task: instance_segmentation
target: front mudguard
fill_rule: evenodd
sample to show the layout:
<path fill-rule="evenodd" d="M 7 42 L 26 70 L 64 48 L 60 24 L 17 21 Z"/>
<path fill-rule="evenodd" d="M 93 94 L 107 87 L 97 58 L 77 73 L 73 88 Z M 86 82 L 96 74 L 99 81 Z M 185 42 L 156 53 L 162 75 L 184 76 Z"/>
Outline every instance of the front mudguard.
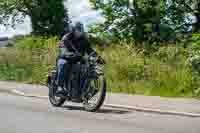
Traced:
<path fill-rule="evenodd" d="M 46 83 L 48 88 L 49 88 L 49 96 L 52 96 L 54 93 L 56 89 L 55 86 L 56 75 L 56 71 L 52 71 L 48 73 L 50 74 L 47 75 L 47 79 Z"/>
<path fill-rule="evenodd" d="M 56 76 L 56 70 L 52 70 L 54 71 L 49 72 L 47 76 L 47 80 L 46 83 L 48 87 L 49 83 L 50 85 L 52 81 L 55 80 Z"/>

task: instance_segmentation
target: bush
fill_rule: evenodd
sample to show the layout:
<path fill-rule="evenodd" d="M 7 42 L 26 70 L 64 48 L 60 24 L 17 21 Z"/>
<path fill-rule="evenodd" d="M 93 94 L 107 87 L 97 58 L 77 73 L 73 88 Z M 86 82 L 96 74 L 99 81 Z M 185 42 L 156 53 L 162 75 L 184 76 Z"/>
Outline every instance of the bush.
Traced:
<path fill-rule="evenodd" d="M 126 45 L 124 46 L 118 46 L 114 45 L 107 48 L 103 51 L 101 53 L 105 58 L 108 63 L 106 66 L 106 76 L 108 80 L 108 84 L 112 91 L 117 92 L 136 94 L 154 95 L 165 96 L 192 96 L 193 94 L 192 73 L 190 67 L 187 63 L 187 59 L 189 55 L 188 50 L 180 47 L 175 46 L 165 46 L 161 47 L 154 53 L 147 57 L 142 54 L 137 52 L 137 48 Z"/>
<path fill-rule="evenodd" d="M 57 45 L 58 39 L 57 37 L 53 37 L 49 38 L 45 37 L 29 36 L 31 37 L 27 37 L 17 40 L 15 45 L 16 45 L 17 48 L 21 48 L 34 49 L 57 49 Z"/>
<path fill-rule="evenodd" d="M 38 37 L 28 37 L 24 38 L 21 38 L 16 41 L 15 47 L 11 48 L 1 49 L 0 54 L 0 72 L 1 80 L 14 80 L 29 83 L 43 84 L 45 83 L 48 72 L 50 70 L 54 67 L 57 55 L 58 50 L 57 49 L 57 45 L 58 39 L 55 37 L 50 38 Z"/>
<path fill-rule="evenodd" d="M 200 90 L 194 89 L 194 85 L 196 86 L 195 88 L 199 88 L 198 81 L 200 79 L 194 78 L 191 67 L 187 61 L 189 54 L 189 49 L 180 47 L 176 45 L 164 46 L 161 47 L 156 51 L 146 56 L 142 52 L 138 52 L 138 48 L 137 48 L 132 45 L 118 45 L 114 44 L 105 47 L 107 48 L 103 48 L 100 46 L 95 47 L 100 54 L 105 59 L 107 63 L 105 67 L 105 74 L 107 79 L 109 91 L 116 92 L 134 94 L 156 95 L 163 96 L 197 96 L 197 94 L 200 94 Z M 57 41 L 58 41 L 56 37 L 51 38 L 35 37 L 26 37 L 28 38 L 21 39 L 17 41 L 16 48 L 12 49 L 1 49 L 0 54 L 0 59 L 1 63 L 0 68 L 0 74 L 1 80 L 15 80 L 30 83 L 44 84 L 45 83 L 47 72 L 54 67 L 57 54 Z"/>
<path fill-rule="evenodd" d="M 200 81 L 199 83 L 200 79 L 200 34 L 193 34 L 192 39 L 192 41 L 190 43 L 190 56 L 189 61 L 191 65 L 193 78 L 193 83 L 194 93 L 196 96 L 200 96 Z"/>

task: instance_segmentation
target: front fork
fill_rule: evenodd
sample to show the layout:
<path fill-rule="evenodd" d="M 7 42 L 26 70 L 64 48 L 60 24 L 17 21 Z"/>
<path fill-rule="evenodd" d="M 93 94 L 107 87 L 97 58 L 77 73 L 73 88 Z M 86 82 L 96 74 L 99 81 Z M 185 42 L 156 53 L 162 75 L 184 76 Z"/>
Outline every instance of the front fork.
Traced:
<path fill-rule="evenodd" d="M 49 95 L 53 95 L 56 90 L 55 91 L 56 87 L 56 80 L 57 72 L 58 71 L 54 70 L 50 72 L 47 77 L 47 85 L 49 89 Z"/>

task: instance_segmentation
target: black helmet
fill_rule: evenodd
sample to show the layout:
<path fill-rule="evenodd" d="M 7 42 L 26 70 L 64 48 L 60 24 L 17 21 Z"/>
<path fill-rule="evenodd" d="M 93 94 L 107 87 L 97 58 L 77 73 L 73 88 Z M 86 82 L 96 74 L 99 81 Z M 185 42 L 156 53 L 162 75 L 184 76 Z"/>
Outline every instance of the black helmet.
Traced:
<path fill-rule="evenodd" d="M 74 27 L 76 31 L 83 32 L 84 32 L 84 25 L 80 22 L 76 22 L 75 25 L 75 27 Z"/>

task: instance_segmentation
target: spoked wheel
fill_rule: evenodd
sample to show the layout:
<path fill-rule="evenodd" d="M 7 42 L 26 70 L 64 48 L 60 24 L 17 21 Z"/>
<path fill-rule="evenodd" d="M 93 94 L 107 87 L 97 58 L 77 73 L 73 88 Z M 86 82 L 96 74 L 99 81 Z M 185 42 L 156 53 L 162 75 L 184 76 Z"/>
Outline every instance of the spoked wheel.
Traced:
<path fill-rule="evenodd" d="M 56 107 L 59 107 L 63 105 L 66 100 L 65 98 L 59 97 L 58 97 L 55 95 L 57 90 L 58 90 L 58 88 L 55 84 L 53 79 L 50 79 L 48 83 L 49 93 L 49 100 L 52 105 Z"/>
<path fill-rule="evenodd" d="M 103 76 L 103 75 L 101 76 L 97 79 L 90 80 L 89 87 L 88 85 L 87 97 L 83 104 L 85 109 L 86 110 L 90 112 L 94 112 L 98 110 L 102 105 L 105 99 L 106 95 L 106 81 Z"/>

